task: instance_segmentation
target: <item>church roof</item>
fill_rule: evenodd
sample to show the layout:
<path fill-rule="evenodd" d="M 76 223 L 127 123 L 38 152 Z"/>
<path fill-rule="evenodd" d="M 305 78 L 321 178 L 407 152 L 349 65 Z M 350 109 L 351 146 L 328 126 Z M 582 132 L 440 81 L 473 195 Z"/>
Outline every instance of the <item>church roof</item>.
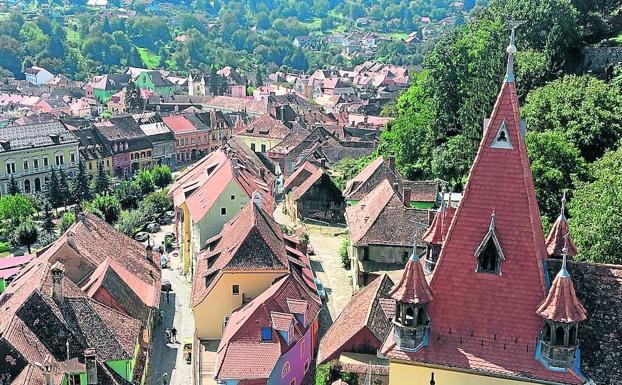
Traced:
<path fill-rule="evenodd" d="M 578 252 L 576 247 L 571 238 L 566 217 L 563 213 L 557 218 L 550 231 L 546 241 L 547 252 L 549 256 L 562 258 L 562 250 L 564 246 L 566 237 L 568 242 L 567 246 L 568 250 L 568 257 L 574 257 Z"/>
<path fill-rule="evenodd" d="M 437 211 L 431 224 L 422 236 L 422 242 L 430 244 L 441 245 L 445 239 L 456 210 L 454 207 L 446 207 L 443 200 L 441 207 Z"/>

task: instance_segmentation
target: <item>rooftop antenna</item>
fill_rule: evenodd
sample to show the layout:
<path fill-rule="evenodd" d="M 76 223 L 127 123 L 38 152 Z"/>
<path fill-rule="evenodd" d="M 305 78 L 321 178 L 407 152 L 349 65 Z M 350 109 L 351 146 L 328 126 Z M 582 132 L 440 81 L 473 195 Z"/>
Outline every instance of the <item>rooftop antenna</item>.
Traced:
<path fill-rule="evenodd" d="M 510 43 L 506 50 L 508 54 L 508 60 L 506 72 L 505 81 L 509 83 L 514 82 L 515 78 L 514 77 L 513 61 L 513 57 L 517 50 L 515 43 L 515 31 L 518 27 L 524 23 L 523 21 L 516 21 L 514 20 L 510 22 L 511 30 L 511 38 Z"/>

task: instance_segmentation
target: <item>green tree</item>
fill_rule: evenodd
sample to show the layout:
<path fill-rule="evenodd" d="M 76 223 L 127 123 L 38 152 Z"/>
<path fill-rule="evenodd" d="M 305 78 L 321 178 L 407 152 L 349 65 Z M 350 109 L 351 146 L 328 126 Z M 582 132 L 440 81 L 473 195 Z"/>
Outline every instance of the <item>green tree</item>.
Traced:
<path fill-rule="evenodd" d="M 609 149 L 613 149 L 622 136 L 622 95 L 619 89 L 588 75 L 579 76 L 567 75 L 529 93 L 526 103 L 522 109 L 522 115 L 526 121 L 529 129 L 540 132 L 557 130 L 564 133 L 568 139 L 579 148 L 584 158 L 589 162 L 599 158 Z"/>
<path fill-rule="evenodd" d="M 622 264 L 622 147 L 615 151 L 609 152 L 601 159 L 593 164 L 591 168 L 593 181 L 579 183 L 574 193 L 569 206 L 569 213 L 571 218 L 569 222 L 571 234 L 579 250 L 578 259 L 601 263 Z"/>
<path fill-rule="evenodd" d="M 14 234 L 16 244 L 27 246 L 29 255 L 31 252 L 31 245 L 37 241 L 38 237 L 38 230 L 34 223 L 30 220 L 22 223 L 16 228 Z"/>
<path fill-rule="evenodd" d="M 60 233 L 63 234 L 75 223 L 76 219 L 75 215 L 72 211 L 68 211 L 63 213 L 61 217 L 60 226 L 59 224 Z"/>
<path fill-rule="evenodd" d="M 89 200 L 91 196 L 88 177 L 86 173 L 86 169 L 84 161 L 80 160 L 78 164 L 78 171 L 73 181 L 73 186 L 72 190 L 74 199 L 78 202 Z"/>
<path fill-rule="evenodd" d="M 23 195 L 7 195 L 0 197 L 0 218 L 4 221 L 8 221 L 11 229 L 15 228 L 24 221 L 29 220 L 36 211 L 32 201 Z"/>
<path fill-rule="evenodd" d="M 117 198 L 123 209 L 126 210 L 133 208 L 136 208 L 141 197 L 141 190 L 139 186 L 135 183 L 125 180 L 120 183 L 116 188 L 114 194 Z"/>
<path fill-rule="evenodd" d="M 129 110 L 138 111 L 144 109 L 144 101 L 141 95 L 140 90 L 134 82 L 130 81 L 127 86 L 125 92 L 125 104 Z"/>
<path fill-rule="evenodd" d="M 136 47 L 132 47 L 130 51 L 130 52 L 128 60 L 128 65 L 136 67 L 143 67 L 143 62 L 139 52 L 138 51 Z"/>
<path fill-rule="evenodd" d="M 59 174 L 58 181 L 60 198 L 62 203 L 60 204 L 63 206 L 70 202 L 71 198 L 70 197 L 70 192 L 69 185 L 68 183 L 66 174 L 62 168 L 59 169 Z"/>
<path fill-rule="evenodd" d="M 152 173 L 146 169 L 142 169 L 137 176 L 136 181 L 143 195 L 149 194 L 155 190 L 154 178 Z"/>
<path fill-rule="evenodd" d="M 166 191 L 157 191 L 151 193 L 147 195 L 143 201 L 139 205 L 139 210 L 141 210 L 152 220 L 156 219 L 167 211 L 173 210 L 173 202 L 168 196 Z"/>
<path fill-rule="evenodd" d="M 52 213 L 52 208 L 49 202 L 49 201 L 46 200 L 44 204 L 43 211 L 44 217 L 43 228 L 46 233 L 51 234 L 53 233 L 55 227 L 53 222 Z"/>
<path fill-rule="evenodd" d="M 128 236 L 132 237 L 138 232 L 142 230 L 146 220 L 144 213 L 140 210 L 130 210 L 132 211 L 123 210 L 120 215 L 119 220 L 116 226 L 117 229 Z"/>
<path fill-rule="evenodd" d="M 161 188 L 168 186 L 173 180 L 172 173 L 170 169 L 167 165 L 158 166 L 154 167 L 151 173 L 153 181 L 156 187 Z"/>
<path fill-rule="evenodd" d="M 526 141 L 536 193 L 541 213 L 547 216 L 550 221 L 554 221 L 559 214 L 559 200 L 565 190 L 573 191 L 576 181 L 586 179 L 586 165 L 578 149 L 560 131 L 536 132 L 527 132 Z"/>
<path fill-rule="evenodd" d="M 105 171 L 103 161 L 98 162 L 98 166 L 95 187 L 95 193 L 100 194 L 107 192 L 109 188 L 110 182 L 110 178 L 107 172 Z"/>
<path fill-rule="evenodd" d="M 98 194 L 93 201 L 87 204 L 87 210 L 100 217 L 110 224 L 114 224 L 118 220 L 121 210 L 121 206 L 116 196 L 107 193 L 105 194 Z"/>
<path fill-rule="evenodd" d="M 8 191 L 7 191 L 9 195 L 16 195 L 21 193 L 19 186 L 16 180 L 13 175 L 11 175 L 10 182 L 8 187 Z"/>
<path fill-rule="evenodd" d="M 48 185 L 48 199 L 54 208 L 60 208 L 63 204 L 64 198 L 61 194 L 59 181 L 57 172 L 55 168 L 52 168 Z"/>

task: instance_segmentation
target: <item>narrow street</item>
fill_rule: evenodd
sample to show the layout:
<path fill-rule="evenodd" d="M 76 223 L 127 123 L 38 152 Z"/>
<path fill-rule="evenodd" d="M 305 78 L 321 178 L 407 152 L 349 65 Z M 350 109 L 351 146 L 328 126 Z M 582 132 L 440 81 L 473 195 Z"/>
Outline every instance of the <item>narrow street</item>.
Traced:
<path fill-rule="evenodd" d="M 164 312 L 164 318 L 162 324 L 156 326 L 154 330 L 152 360 L 150 364 L 150 370 L 149 385 L 163 385 L 163 373 L 167 374 L 170 385 L 191 385 L 192 371 L 192 366 L 186 362 L 183 356 L 183 340 L 194 335 L 194 318 L 191 306 L 191 286 L 178 271 L 179 258 L 170 258 L 171 268 L 162 269 L 162 278 L 171 281 L 172 289 L 167 300 L 165 292 L 161 292 L 161 308 Z M 172 225 L 162 226 L 162 230 L 154 235 L 153 240 L 159 245 L 165 233 L 172 230 Z M 177 341 L 168 343 L 165 333 L 166 329 L 172 329 L 173 325 L 177 330 Z"/>

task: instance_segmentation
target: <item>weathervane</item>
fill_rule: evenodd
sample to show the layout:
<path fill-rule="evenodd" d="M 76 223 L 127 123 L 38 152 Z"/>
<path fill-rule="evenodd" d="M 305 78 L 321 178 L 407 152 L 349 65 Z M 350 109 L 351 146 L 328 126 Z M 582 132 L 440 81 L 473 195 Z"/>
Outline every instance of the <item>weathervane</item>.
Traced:
<path fill-rule="evenodd" d="M 523 21 L 516 21 L 514 20 L 510 22 L 511 30 L 511 38 L 510 43 L 506 50 L 508 54 L 508 61 L 505 80 L 507 82 L 514 82 L 513 60 L 513 56 L 517 50 L 515 44 L 515 31 L 518 27 L 524 23 Z"/>

